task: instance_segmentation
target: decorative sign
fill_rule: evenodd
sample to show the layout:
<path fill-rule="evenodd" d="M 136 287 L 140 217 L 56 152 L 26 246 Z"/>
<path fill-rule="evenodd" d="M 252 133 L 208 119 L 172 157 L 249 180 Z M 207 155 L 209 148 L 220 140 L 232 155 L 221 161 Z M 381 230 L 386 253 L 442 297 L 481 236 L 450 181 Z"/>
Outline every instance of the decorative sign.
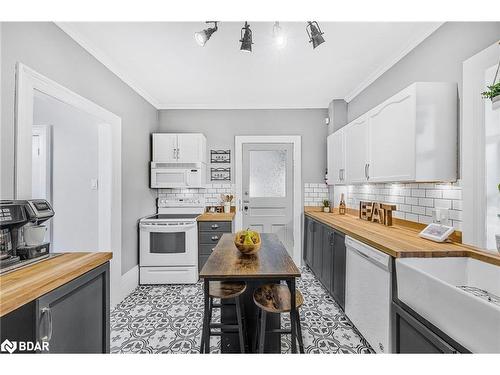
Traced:
<path fill-rule="evenodd" d="M 231 179 L 231 168 L 229 167 L 227 168 L 211 168 L 211 181 L 230 181 Z"/>
<path fill-rule="evenodd" d="M 360 219 L 374 222 L 386 225 L 387 226 L 392 226 L 392 211 L 396 211 L 396 205 L 387 204 L 376 202 L 372 202 L 360 201 L 359 214 Z"/>
<path fill-rule="evenodd" d="M 231 151 L 229 150 L 212 150 L 210 151 L 211 159 L 211 163 L 213 164 L 226 163 L 226 164 L 231 162 L 231 158 L 230 155 Z"/>

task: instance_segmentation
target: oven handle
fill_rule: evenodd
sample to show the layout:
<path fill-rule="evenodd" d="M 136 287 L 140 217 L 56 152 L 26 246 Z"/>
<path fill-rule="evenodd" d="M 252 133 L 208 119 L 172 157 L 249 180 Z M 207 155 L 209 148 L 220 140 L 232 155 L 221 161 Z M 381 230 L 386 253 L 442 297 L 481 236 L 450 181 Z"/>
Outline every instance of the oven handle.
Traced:
<path fill-rule="evenodd" d="M 185 231 L 194 227 L 196 227 L 196 222 L 185 225 L 154 225 L 141 223 L 139 227 L 141 231 L 149 232 L 170 233 L 174 232 Z"/>

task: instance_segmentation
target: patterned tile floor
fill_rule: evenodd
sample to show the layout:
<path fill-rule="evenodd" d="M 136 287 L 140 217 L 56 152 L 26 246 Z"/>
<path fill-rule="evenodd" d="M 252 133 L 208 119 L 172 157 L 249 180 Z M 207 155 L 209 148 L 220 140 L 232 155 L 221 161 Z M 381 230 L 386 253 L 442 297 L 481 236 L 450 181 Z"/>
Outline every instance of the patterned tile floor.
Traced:
<path fill-rule="evenodd" d="M 200 345 L 203 313 L 203 301 L 202 282 L 195 285 L 140 286 L 120 303 L 111 313 L 111 353 L 197 353 Z M 300 310 L 304 344 L 306 353 L 373 353 L 367 341 L 359 334 L 333 299 L 309 270 L 304 267 L 302 276 L 297 282 L 297 287 L 301 290 L 305 301 Z M 288 335 L 282 335 L 282 353 L 290 353 L 290 340 Z M 220 338 L 212 337 L 211 352 L 216 353 L 220 352 Z M 289 317 L 283 313 L 281 322 L 284 327 L 289 327 Z M 214 320 L 220 319 L 215 309 Z"/>

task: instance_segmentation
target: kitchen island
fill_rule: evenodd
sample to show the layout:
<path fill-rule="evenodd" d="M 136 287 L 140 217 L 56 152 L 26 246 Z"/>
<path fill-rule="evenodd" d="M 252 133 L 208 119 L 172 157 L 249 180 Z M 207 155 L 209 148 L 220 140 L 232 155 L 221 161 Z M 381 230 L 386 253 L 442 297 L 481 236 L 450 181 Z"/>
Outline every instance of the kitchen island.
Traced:
<path fill-rule="evenodd" d="M 248 348 L 248 352 L 254 352 L 257 328 L 257 315 L 258 309 L 253 300 L 253 292 L 258 286 L 268 283 L 278 283 L 283 280 L 287 282 L 291 295 L 291 315 L 295 314 L 296 286 L 296 278 L 301 276 L 300 271 L 295 264 L 286 249 L 275 234 L 261 234 L 262 246 L 258 253 L 251 255 L 245 255 L 239 252 L 233 241 L 233 234 L 224 234 L 200 272 L 200 278 L 204 280 L 204 289 L 205 311 L 209 309 L 209 283 L 216 280 L 229 281 L 245 281 L 248 287 L 242 297 L 243 308 L 246 319 L 246 325 Z M 221 340 L 221 352 L 226 353 L 239 351 L 237 336 L 227 332 L 223 332 Z M 279 335 L 269 335 L 265 348 L 265 353 L 280 353 L 281 348 Z M 235 319 L 234 306 L 223 306 L 221 313 L 222 322 L 226 324 L 234 324 Z M 266 326 L 270 329 L 278 329 L 280 324 L 280 314 L 268 314 Z M 291 328 L 292 341 L 292 352 L 297 352 L 296 339 L 296 330 L 293 324 Z M 209 351 L 208 339 L 205 346 L 205 352 Z M 206 320 L 204 326 L 208 326 Z"/>

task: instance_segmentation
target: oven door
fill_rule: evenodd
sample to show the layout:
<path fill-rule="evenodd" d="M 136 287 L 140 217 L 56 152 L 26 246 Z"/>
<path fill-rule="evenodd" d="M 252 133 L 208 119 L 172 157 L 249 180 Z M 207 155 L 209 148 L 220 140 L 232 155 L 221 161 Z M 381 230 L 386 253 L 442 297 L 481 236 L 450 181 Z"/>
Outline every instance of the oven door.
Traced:
<path fill-rule="evenodd" d="M 186 187 L 188 182 L 188 177 L 186 169 L 162 168 L 151 168 L 151 188 L 169 188 Z"/>
<path fill-rule="evenodd" d="M 197 247 L 197 225 L 195 221 L 192 223 L 161 223 L 163 224 L 140 223 L 140 266 L 196 266 L 198 254 Z"/>

